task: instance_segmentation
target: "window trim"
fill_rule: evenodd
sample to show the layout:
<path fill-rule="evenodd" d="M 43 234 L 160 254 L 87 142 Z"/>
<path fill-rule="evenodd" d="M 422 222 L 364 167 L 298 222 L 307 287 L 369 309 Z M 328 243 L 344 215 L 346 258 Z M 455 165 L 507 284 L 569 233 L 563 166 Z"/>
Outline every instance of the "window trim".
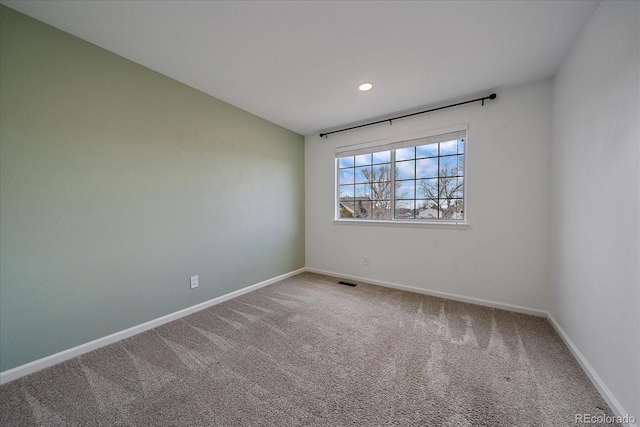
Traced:
<path fill-rule="evenodd" d="M 435 129 L 383 139 L 337 147 L 335 148 L 334 175 L 334 216 L 333 223 L 343 225 L 347 224 L 360 225 L 395 226 L 410 227 L 465 228 L 469 227 L 467 167 L 468 163 L 469 137 L 468 125 L 464 124 L 445 128 Z M 391 150 L 391 165 L 393 174 L 396 168 L 395 155 L 395 150 L 402 147 L 404 143 L 418 139 L 435 137 L 464 130 L 466 134 L 465 139 L 463 172 L 464 174 L 463 203 L 464 219 L 441 219 L 435 220 L 414 218 L 410 219 L 396 219 L 393 206 L 391 220 L 352 219 L 340 218 L 339 185 L 339 158 L 351 155 L 356 152 L 370 153 L 378 151 Z M 391 185 L 392 201 L 395 207 L 395 186 Z M 416 146 L 410 144 L 406 147 Z"/>

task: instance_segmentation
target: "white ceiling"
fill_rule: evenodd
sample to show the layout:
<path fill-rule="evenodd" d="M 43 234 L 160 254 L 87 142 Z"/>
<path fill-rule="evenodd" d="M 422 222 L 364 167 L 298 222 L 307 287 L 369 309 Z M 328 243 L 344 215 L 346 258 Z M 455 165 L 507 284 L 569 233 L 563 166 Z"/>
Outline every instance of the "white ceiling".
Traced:
<path fill-rule="evenodd" d="M 581 30 L 597 6 L 595 1 L 304 1 L 2 1 L 3 4 L 296 132 L 305 134 L 491 89 L 543 79 L 554 75 Z M 369 80 L 376 85 L 369 93 L 358 92 L 357 84 Z"/>

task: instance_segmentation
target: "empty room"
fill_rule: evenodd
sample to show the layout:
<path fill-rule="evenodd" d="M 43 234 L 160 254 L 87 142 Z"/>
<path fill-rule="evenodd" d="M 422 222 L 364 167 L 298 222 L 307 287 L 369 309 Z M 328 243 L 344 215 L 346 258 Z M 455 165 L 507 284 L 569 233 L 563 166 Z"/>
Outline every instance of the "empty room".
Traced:
<path fill-rule="evenodd" d="M 0 426 L 561 426 L 568 425 L 638 426 L 640 417 L 640 1 L 34 1 L 0 0 Z"/>

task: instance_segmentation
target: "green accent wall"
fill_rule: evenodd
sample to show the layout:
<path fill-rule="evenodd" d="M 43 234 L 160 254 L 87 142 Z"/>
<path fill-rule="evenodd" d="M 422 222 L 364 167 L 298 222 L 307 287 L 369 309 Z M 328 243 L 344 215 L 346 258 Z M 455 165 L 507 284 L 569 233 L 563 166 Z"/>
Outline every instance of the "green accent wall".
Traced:
<path fill-rule="evenodd" d="M 304 137 L 6 7 L 0 6 L 0 371 L 4 371 L 277 276 L 304 267 Z M 200 288 L 189 289 L 189 276 L 199 274 Z"/>

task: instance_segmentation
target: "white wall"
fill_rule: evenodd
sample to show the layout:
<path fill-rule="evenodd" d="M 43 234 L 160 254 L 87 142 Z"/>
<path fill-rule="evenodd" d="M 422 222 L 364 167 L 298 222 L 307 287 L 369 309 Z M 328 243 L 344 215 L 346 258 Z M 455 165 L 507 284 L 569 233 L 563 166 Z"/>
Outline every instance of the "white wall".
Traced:
<path fill-rule="evenodd" d="M 308 268 L 505 303 L 546 310 L 549 293 L 549 155 L 551 135 L 551 80 L 544 81 L 497 91 L 498 98 L 482 107 L 477 103 L 394 122 L 392 126 L 380 125 L 321 138 L 316 134 L 305 137 L 306 247 L 306 264 Z M 408 227 L 373 225 L 347 225 L 334 223 L 334 147 L 452 126 L 468 123 L 467 184 L 467 208 L 468 228 Z M 363 256 L 370 257 L 370 266 L 363 266 Z"/>
<path fill-rule="evenodd" d="M 627 413 L 640 419 L 640 189 L 639 84 L 640 76 L 639 53 L 640 2 L 602 2 L 584 29 L 554 81 L 551 184 L 552 252 L 552 296 L 551 313 Z"/>

